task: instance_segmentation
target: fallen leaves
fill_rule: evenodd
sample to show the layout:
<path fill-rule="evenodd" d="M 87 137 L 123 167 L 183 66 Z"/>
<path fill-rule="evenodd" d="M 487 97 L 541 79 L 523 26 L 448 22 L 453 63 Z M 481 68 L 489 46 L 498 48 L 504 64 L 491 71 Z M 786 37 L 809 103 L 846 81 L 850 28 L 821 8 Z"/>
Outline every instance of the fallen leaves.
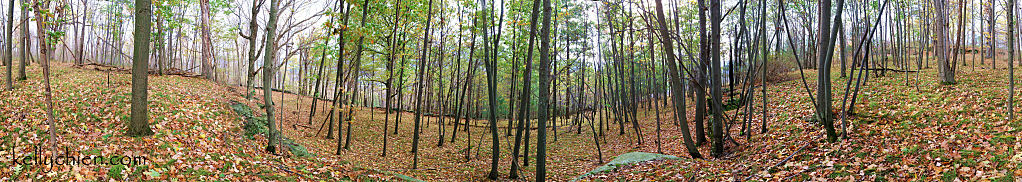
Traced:
<path fill-rule="evenodd" d="M 235 181 L 248 181 L 278 179 L 334 180 L 320 176 L 301 177 L 293 173 L 277 173 L 272 165 L 327 167 L 335 171 L 347 171 L 340 166 L 323 164 L 316 160 L 295 160 L 272 155 L 263 151 L 261 144 L 265 142 L 247 140 L 234 134 L 242 122 L 224 104 L 228 98 L 239 99 L 238 95 L 227 88 L 205 80 L 175 76 L 151 76 L 149 102 L 151 126 L 157 134 L 147 137 L 133 138 L 122 135 L 130 106 L 130 75 L 119 73 L 110 74 L 110 79 L 114 84 L 106 84 L 106 73 L 93 70 L 81 70 L 55 64 L 52 70 L 62 73 L 53 75 L 54 105 L 57 116 L 58 148 L 68 148 L 73 155 L 88 156 L 144 156 L 150 161 L 139 165 L 82 165 L 64 166 L 51 169 L 39 166 L 12 165 L 7 157 L 0 158 L 0 181 L 43 180 L 106 181 L 112 179 L 131 181 L 153 180 L 162 181 L 230 180 Z M 34 155 L 26 146 L 47 144 L 46 126 L 41 124 L 43 120 L 41 79 L 39 67 L 28 67 L 29 80 L 18 82 L 14 92 L 0 92 L 0 121 L 10 124 L 0 128 L 0 154 L 21 156 Z M 232 142 L 227 142 L 219 137 L 229 137 Z M 54 156 L 48 150 L 43 156 Z M 11 150 L 16 141 L 19 148 Z M 269 161 L 278 161 L 270 165 Z"/>
<path fill-rule="evenodd" d="M 770 133 L 754 135 L 748 142 L 742 137 L 736 137 L 743 146 L 729 149 L 739 157 L 735 159 L 686 160 L 645 163 L 615 172 L 594 176 L 587 180 L 624 181 L 635 181 L 664 178 L 682 181 L 694 179 L 707 179 L 713 181 L 728 181 L 741 180 L 748 176 L 753 180 L 782 181 L 846 181 L 864 181 L 879 180 L 908 181 L 912 180 L 935 181 L 943 179 L 970 181 L 995 181 L 1022 177 L 1022 151 L 1019 142 L 1020 134 L 1016 128 L 1020 121 L 1007 121 L 1006 90 L 1007 70 L 986 70 L 962 73 L 958 85 L 948 88 L 935 83 L 935 71 L 925 70 L 921 76 L 920 92 L 915 92 L 915 86 L 904 86 L 904 77 L 871 77 L 855 106 L 856 115 L 849 115 L 850 137 L 837 143 L 820 143 L 818 147 L 810 149 L 775 170 L 764 169 L 791 154 L 797 145 L 820 132 L 820 126 L 800 120 L 813 109 L 803 92 L 792 92 L 791 89 L 802 89 L 799 82 L 785 82 L 770 87 Z M 694 170 L 680 170 L 684 173 L 695 173 L 692 178 L 660 175 L 667 171 L 677 171 L 679 166 L 691 166 Z M 842 90 L 835 90 L 835 97 L 844 94 Z M 762 117 L 759 113 L 753 113 L 752 119 Z M 667 154 L 682 155 L 669 149 Z M 682 149 L 681 145 L 664 145 Z M 739 132 L 736 126 L 732 133 Z"/>

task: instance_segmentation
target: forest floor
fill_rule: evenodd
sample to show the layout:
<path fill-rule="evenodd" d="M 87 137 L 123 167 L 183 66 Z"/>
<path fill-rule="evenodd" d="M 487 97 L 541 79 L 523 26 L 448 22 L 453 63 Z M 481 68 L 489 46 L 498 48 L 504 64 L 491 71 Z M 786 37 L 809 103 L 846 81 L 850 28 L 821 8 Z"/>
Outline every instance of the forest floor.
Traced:
<path fill-rule="evenodd" d="M 58 153 L 51 153 L 45 110 L 44 89 L 41 68 L 35 65 L 27 67 L 28 80 L 17 82 L 15 91 L 0 91 L 0 119 L 4 124 L 0 131 L 0 181 L 52 180 L 95 181 L 123 180 L 130 181 L 154 180 L 159 181 L 205 181 L 216 180 L 239 181 L 271 180 L 370 179 L 382 173 L 356 168 L 327 155 L 303 158 L 272 155 L 264 151 L 265 138 L 259 136 L 249 139 L 243 136 L 242 126 L 244 121 L 229 108 L 230 101 L 244 101 L 240 93 L 206 80 L 176 76 L 150 76 L 149 96 L 150 122 L 155 135 L 136 138 L 124 135 L 130 107 L 130 74 L 78 69 L 59 63 L 52 67 L 51 75 Z M 42 161 L 35 163 L 14 162 L 15 158 L 23 161 L 27 156 L 42 157 L 60 157 L 64 155 L 75 157 L 87 157 L 91 156 L 112 158 L 124 155 L 136 159 L 144 156 L 145 161 L 125 164 L 98 164 L 82 162 L 75 165 L 48 165 Z M 56 164 L 65 163 L 58 159 Z"/>
<path fill-rule="evenodd" d="M 412 134 L 414 127 L 414 114 L 407 112 L 401 112 L 401 121 L 396 135 L 393 130 L 396 117 L 391 113 L 388 128 L 387 156 L 383 156 L 384 109 L 370 109 L 366 107 L 357 107 L 354 111 L 355 117 L 352 121 L 351 145 L 349 150 L 343 150 L 339 158 L 361 167 L 370 168 L 408 176 L 427 181 L 484 181 L 489 170 L 491 151 L 490 134 L 486 120 L 472 120 L 468 132 L 459 129 L 454 143 L 450 143 L 453 125 L 446 124 L 444 129 L 445 137 L 444 146 L 438 146 L 440 133 L 437 123 L 439 117 L 423 117 L 418 169 L 412 167 L 413 156 L 411 152 Z M 558 181 L 568 181 L 610 160 L 614 156 L 633 151 L 644 149 L 634 149 L 635 138 L 629 124 L 625 135 L 617 135 L 617 125 L 607 128 L 606 143 L 603 147 L 603 161 L 599 161 L 590 128 L 586 124 L 579 135 L 577 126 L 569 126 L 570 119 L 558 118 L 558 132 L 556 140 L 553 133 L 548 133 L 548 178 Z M 325 155 L 334 155 L 337 147 L 337 139 L 327 139 L 325 129 L 320 129 L 325 124 L 330 102 L 323 100 L 317 104 L 318 112 L 314 117 L 312 125 L 308 123 L 309 108 L 311 107 L 311 97 L 297 97 L 293 94 L 285 94 L 282 102 L 280 92 L 274 92 L 274 99 L 283 105 L 283 115 L 282 132 L 308 148 L 310 152 Z M 509 180 L 511 155 L 514 137 L 506 135 L 507 120 L 501 119 L 498 123 L 500 154 L 499 169 L 501 180 Z M 528 156 L 531 160 L 520 170 L 521 180 L 532 179 L 535 169 L 534 160 L 536 139 L 535 121 L 533 119 Z M 652 129 L 644 128 L 644 132 L 647 136 Z M 444 123 L 448 123 L 454 118 L 446 117 Z M 645 120 L 643 124 L 650 125 L 653 120 Z M 255 94 L 262 99 L 261 91 Z"/>
<path fill-rule="evenodd" d="M 721 158 L 709 157 L 711 146 L 707 144 L 698 147 L 706 159 L 663 160 L 626 167 L 618 171 L 595 175 L 583 180 L 608 181 L 648 181 L 705 179 L 716 180 L 761 180 L 774 181 L 835 179 L 848 180 L 912 180 L 963 179 L 967 180 L 1010 179 L 1022 175 L 1022 154 L 1019 139 L 1022 122 L 1007 122 L 1007 72 L 1002 61 L 1000 69 L 992 70 L 981 67 L 972 72 L 971 66 L 962 66 L 957 77 L 959 84 L 945 87 L 936 82 L 936 69 L 925 69 L 917 75 L 892 72 L 876 79 L 873 74 L 862 87 L 855 114 L 848 116 L 849 138 L 837 143 L 826 143 L 820 125 L 806 120 L 813 114 L 811 102 L 796 71 L 788 74 L 797 79 L 768 85 L 769 133 L 754 132 L 750 139 L 737 135 L 742 129 L 737 122 L 730 128 L 736 142 L 728 142 L 726 155 Z M 414 114 L 403 112 L 397 135 L 389 134 L 387 156 L 381 156 L 383 145 L 383 109 L 356 108 L 353 123 L 351 148 L 341 152 L 339 158 L 359 166 L 402 174 L 429 181 L 483 181 L 489 169 L 490 139 L 485 120 L 474 120 L 470 138 L 462 131 L 453 145 L 448 140 L 441 148 L 437 146 L 438 130 L 435 117 L 423 117 L 418 169 L 412 169 L 411 134 Z M 623 136 L 618 134 L 620 128 L 613 121 L 606 129 L 606 139 L 601 139 L 603 159 L 599 159 L 590 129 L 583 124 L 581 133 L 567 119 L 559 120 L 558 139 L 549 132 L 548 177 L 556 181 L 568 181 L 610 161 L 615 156 L 629 152 L 657 152 L 656 113 L 654 109 L 641 107 L 638 116 L 644 143 L 638 144 L 630 124 L 626 124 Z M 285 127 L 284 132 L 317 153 L 328 155 L 336 152 L 337 140 L 325 138 L 325 133 L 318 132 L 327 114 L 317 114 L 308 126 L 308 108 L 312 98 L 284 94 L 284 126 L 302 125 L 310 127 Z M 670 123 L 672 114 L 667 106 L 660 112 L 662 128 L 662 153 L 687 158 L 681 139 L 679 127 Z M 505 135 L 506 120 L 498 121 L 500 141 L 499 177 L 503 180 L 509 180 L 511 148 L 515 137 Z M 834 72 L 834 111 L 838 112 L 847 79 Z M 761 125 L 761 96 L 755 96 L 751 122 L 756 129 Z M 529 151 L 530 164 L 534 163 L 536 131 L 532 130 Z M 523 180 L 531 179 L 535 171 L 534 164 L 522 168 Z M 815 90 L 815 72 L 807 69 L 807 81 L 810 88 Z M 693 102 L 689 99 L 688 118 L 694 118 Z M 774 169 L 766 169 L 793 155 L 792 159 Z M 320 113 L 325 113 L 327 101 L 319 101 Z M 745 115 L 737 111 L 730 111 L 729 117 Z M 394 118 L 392 114 L 389 128 L 392 133 Z M 445 125 L 445 133 L 450 134 L 451 125 Z M 805 145 L 803 152 L 794 152 Z M 472 150 L 466 149 L 471 140 Z"/>
<path fill-rule="evenodd" d="M 1020 140 L 1022 125 L 1017 104 L 1014 120 L 1008 121 L 1008 70 L 1005 62 L 998 62 L 999 69 L 989 69 L 989 63 L 973 69 L 972 65 L 960 66 L 955 85 L 940 85 L 936 76 L 936 69 L 924 69 L 920 74 L 892 72 L 880 77 L 871 74 L 868 81 L 862 86 L 854 114 L 847 117 L 849 138 L 833 143 L 827 143 L 822 127 L 816 122 L 806 120 L 813 115 L 811 101 L 796 71 L 790 75 L 794 80 L 768 85 L 768 133 L 761 133 L 756 130 L 750 138 L 736 137 L 738 146 L 728 143 L 725 156 L 719 158 L 689 159 L 687 153 L 675 150 L 665 153 L 687 158 L 680 160 L 659 160 L 624 166 L 615 171 L 592 176 L 585 180 L 600 181 L 648 181 L 708 179 L 715 181 L 974 181 L 1019 181 L 1022 177 L 1022 146 Z M 840 112 L 848 78 L 841 78 L 836 67 L 833 82 L 834 113 Z M 752 118 L 753 126 L 760 126 L 762 95 L 756 97 Z M 816 71 L 806 70 L 806 81 L 815 94 Z M 708 157 L 710 150 L 710 144 L 699 147 L 702 154 Z M 736 125 L 730 131 L 737 134 L 741 129 Z M 670 148 L 684 149 L 680 143 Z M 835 119 L 835 126 L 840 128 L 840 123 Z M 779 163 L 790 157 L 786 163 Z M 805 151 L 797 152 L 800 147 Z"/>

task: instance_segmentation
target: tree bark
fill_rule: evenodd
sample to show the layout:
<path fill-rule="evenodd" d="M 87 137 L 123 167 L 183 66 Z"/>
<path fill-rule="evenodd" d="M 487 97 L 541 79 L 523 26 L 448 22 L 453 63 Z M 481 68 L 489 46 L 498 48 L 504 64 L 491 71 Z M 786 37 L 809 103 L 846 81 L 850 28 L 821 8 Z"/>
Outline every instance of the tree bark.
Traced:
<path fill-rule="evenodd" d="M 525 113 L 529 110 L 530 100 L 530 96 L 532 91 L 531 86 L 532 62 L 533 62 L 534 46 L 537 28 L 537 17 L 539 13 L 539 7 L 542 0 L 533 0 L 531 15 L 530 16 L 529 43 L 527 50 L 523 82 L 519 102 L 520 106 L 518 112 L 517 130 L 516 130 L 514 147 L 513 147 L 511 168 L 510 175 L 510 179 L 517 179 L 519 167 L 518 162 L 518 156 L 520 152 L 520 148 L 522 141 L 522 134 L 525 127 L 526 120 L 529 120 Z"/>
<path fill-rule="evenodd" d="M 935 42 L 936 52 L 938 59 L 938 75 L 940 83 L 946 85 L 955 84 L 954 73 L 950 64 L 950 55 L 948 35 L 948 5 L 947 0 L 933 0 L 934 3 L 936 20 L 934 29 L 936 36 Z"/>
<path fill-rule="evenodd" d="M 710 60 L 710 45 L 709 45 L 706 18 L 705 12 L 706 10 L 705 0 L 698 0 L 699 18 L 699 24 L 700 30 L 699 34 L 700 48 L 699 59 L 693 68 L 696 72 L 694 80 L 690 83 L 696 83 L 695 94 L 695 113 L 695 137 L 696 145 L 702 145 L 707 142 L 705 128 L 705 121 L 707 108 L 706 103 L 706 85 L 708 84 L 706 78 L 706 64 L 708 64 Z"/>
<path fill-rule="evenodd" d="M 212 61 L 214 56 L 212 52 L 212 44 L 210 32 L 209 21 L 210 15 L 209 4 L 209 0 L 199 0 L 201 12 L 201 28 L 202 50 L 201 73 L 205 79 L 211 79 L 215 80 L 214 65 L 212 65 Z M 270 42 L 268 38 L 266 42 Z"/>
<path fill-rule="evenodd" d="M 711 0 L 710 7 L 710 11 L 711 29 L 709 42 L 710 44 L 710 54 L 712 57 L 710 71 L 711 75 L 711 95 L 712 99 L 711 107 L 713 114 L 713 119 L 711 122 L 712 128 L 711 136 L 713 145 L 712 154 L 717 157 L 721 157 L 724 151 L 723 132 L 723 122 L 722 93 L 721 68 L 720 57 L 721 45 L 720 47 L 721 28 L 720 24 L 722 20 L 721 15 L 721 4 L 720 0 Z"/>
<path fill-rule="evenodd" d="M 428 54 L 430 45 L 430 31 L 432 16 L 432 10 L 433 0 L 429 0 L 427 14 L 427 20 L 426 18 L 422 47 L 422 53 L 419 60 L 418 71 L 418 76 L 416 81 L 417 89 L 415 108 L 414 124 L 413 139 L 412 143 L 413 163 L 412 168 L 416 170 L 418 162 L 418 151 L 420 134 L 420 128 L 422 117 L 422 98 L 424 86 L 423 79 L 428 58 Z M 495 125 L 493 127 L 495 130 Z"/>
<path fill-rule="evenodd" d="M 657 0 L 656 3 L 657 19 L 662 39 L 661 42 L 664 52 L 666 55 L 665 62 L 667 62 L 668 72 L 670 79 L 671 93 L 675 112 L 679 111 L 683 111 L 686 109 L 680 104 L 684 103 L 684 93 L 681 82 L 682 79 L 679 70 L 677 63 L 675 62 L 676 56 L 674 53 L 673 41 L 674 41 L 671 33 L 667 28 L 661 0 Z M 677 123 L 680 123 L 684 144 L 689 154 L 694 158 L 702 158 L 702 157 L 693 141 L 689 131 L 688 121 L 683 120 Z"/>
<path fill-rule="evenodd" d="M 255 61 L 259 58 L 258 52 L 256 46 L 259 43 L 257 42 L 258 28 L 257 17 L 259 13 L 259 10 L 265 0 L 253 0 L 253 6 L 251 10 L 251 15 L 249 23 L 249 35 L 245 38 L 247 38 L 249 42 L 248 63 L 246 74 L 245 74 L 247 79 L 246 84 L 246 100 L 252 100 L 252 89 L 254 82 L 256 74 L 255 67 Z M 313 94 L 313 106 L 312 113 L 314 113 L 315 104 L 317 103 L 315 98 L 319 96 Z M 320 71 L 320 76 L 322 72 L 322 60 L 321 62 Z M 317 88 L 319 84 L 319 77 L 317 77 Z M 311 119 L 314 114 L 310 114 L 310 122 L 311 124 Z M 329 42 L 327 38 L 325 42 Z M 318 91 L 320 89 L 315 89 Z"/>
<path fill-rule="evenodd" d="M 40 61 L 44 77 L 44 95 L 46 107 L 46 118 L 48 126 L 49 139 L 51 146 L 51 150 L 57 151 L 56 150 L 57 143 L 55 118 L 53 109 L 52 92 L 50 81 L 50 75 L 48 50 L 49 45 L 46 40 L 48 40 L 47 34 L 44 32 L 51 27 L 47 27 L 49 16 L 42 13 L 49 12 L 49 8 L 48 8 L 50 1 L 46 0 L 40 0 L 33 4 L 35 15 L 36 15 L 37 31 L 38 40 L 40 45 Z"/>
<path fill-rule="evenodd" d="M 266 118 L 269 131 L 268 132 L 268 142 L 266 147 L 266 151 L 276 154 L 277 148 L 276 144 L 278 139 L 275 124 L 274 112 L 271 87 L 274 76 L 275 69 L 273 65 L 276 57 L 276 33 L 278 10 L 279 5 L 278 0 L 270 0 L 269 19 L 266 28 L 267 34 L 265 38 L 265 54 L 263 66 L 263 82 L 264 102 L 264 106 L 266 110 Z"/>
<path fill-rule="evenodd" d="M 18 75 L 15 80 L 27 80 L 27 76 L 25 72 L 25 68 L 27 64 L 29 64 L 28 60 L 31 56 L 30 49 L 31 45 L 30 32 L 29 28 L 23 28 L 28 27 L 29 19 L 29 8 L 25 5 L 29 4 L 28 0 L 21 0 L 22 8 L 22 21 L 26 25 L 21 29 L 22 39 L 22 47 L 20 55 L 21 58 L 18 67 Z"/>
<path fill-rule="evenodd" d="M 128 136 L 146 136 L 154 134 L 148 124 L 149 120 L 148 111 L 147 91 L 148 83 L 149 50 L 151 27 L 151 18 L 152 12 L 150 0 L 139 0 L 135 1 L 134 42 L 132 73 L 132 87 L 131 122 L 127 130 Z"/>
<path fill-rule="evenodd" d="M 8 6 L 8 17 L 6 25 L 6 31 L 5 39 L 3 64 L 6 68 L 5 69 L 6 90 L 11 91 L 13 90 L 12 69 L 13 65 L 12 64 L 12 53 L 13 45 L 12 47 L 13 37 L 13 26 L 14 18 L 13 14 L 14 10 L 14 0 L 10 0 Z"/>
<path fill-rule="evenodd" d="M 1013 67 L 1015 60 L 1015 33 L 1014 35 L 1015 22 L 1016 20 L 1014 14 L 1015 4 L 1015 0 L 1009 0 L 1007 7 L 1008 25 L 1008 31 L 1007 38 L 1008 36 L 1009 54 L 1009 60 L 1008 64 L 1009 68 L 1009 88 L 1008 111 L 1008 120 L 1013 122 L 1014 114 L 1014 101 L 1013 99 L 1015 82 L 1014 81 L 1014 72 Z"/>
<path fill-rule="evenodd" d="M 539 70 L 539 83 L 538 122 L 537 148 L 536 163 L 536 182 L 542 182 L 546 180 L 546 158 L 547 154 L 546 137 L 546 125 L 549 115 L 549 92 L 550 56 L 550 31 L 551 9 L 550 0 L 543 0 L 543 27 L 541 31 L 540 61 Z"/>

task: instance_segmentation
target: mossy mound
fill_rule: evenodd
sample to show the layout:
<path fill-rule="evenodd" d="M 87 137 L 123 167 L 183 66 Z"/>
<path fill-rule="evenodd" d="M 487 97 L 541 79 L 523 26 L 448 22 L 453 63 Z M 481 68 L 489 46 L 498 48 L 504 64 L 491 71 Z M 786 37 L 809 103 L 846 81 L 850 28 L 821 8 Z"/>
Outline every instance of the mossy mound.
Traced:
<path fill-rule="evenodd" d="M 267 136 L 269 130 L 267 126 L 266 118 L 261 116 L 254 116 L 253 112 L 250 107 L 244 104 L 236 102 L 232 102 L 231 107 L 235 112 L 244 117 L 245 120 L 244 127 L 245 136 L 249 139 L 253 139 L 256 134 Z M 306 148 L 286 137 L 281 137 L 281 143 L 290 149 L 291 153 L 300 157 L 310 157 L 314 154 L 309 153 Z"/>
<path fill-rule="evenodd" d="M 616 169 L 618 166 L 648 161 L 666 159 L 682 159 L 675 156 L 652 153 L 640 152 L 630 152 L 618 156 L 608 163 L 580 176 L 575 178 L 573 182 L 591 175 L 609 171 Z"/>

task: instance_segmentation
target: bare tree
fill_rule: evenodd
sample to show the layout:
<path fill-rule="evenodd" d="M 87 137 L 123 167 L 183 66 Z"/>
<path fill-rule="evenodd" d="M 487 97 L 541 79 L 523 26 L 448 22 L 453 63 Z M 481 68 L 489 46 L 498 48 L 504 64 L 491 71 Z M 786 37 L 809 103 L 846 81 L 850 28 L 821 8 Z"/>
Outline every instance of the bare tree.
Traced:
<path fill-rule="evenodd" d="M 529 109 L 530 97 L 532 91 L 531 84 L 532 67 L 535 39 L 537 28 L 537 17 L 539 13 L 539 7 L 542 0 L 533 0 L 532 9 L 530 16 L 529 44 L 528 45 L 525 66 L 525 71 L 523 81 L 523 87 L 520 96 L 520 106 L 518 112 L 518 120 L 516 123 L 516 128 L 515 140 L 513 149 L 510 176 L 511 179 L 517 179 L 519 166 L 518 163 L 518 157 L 520 148 L 522 141 L 522 134 L 528 117 L 525 116 Z"/>
<path fill-rule="evenodd" d="M 272 91 L 270 87 L 274 76 L 275 68 L 273 68 L 276 55 L 276 33 L 278 10 L 279 4 L 278 0 L 270 0 L 269 18 L 266 29 L 265 54 L 263 68 L 263 80 L 264 102 L 266 113 L 267 124 L 269 129 L 268 134 L 268 143 L 266 147 L 266 150 L 271 153 L 275 153 L 277 149 L 276 146 L 278 134 L 276 130 L 272 97 Z"/>
<path fill-rule="evenodd" d="M 414 124 L 413 139 L 412 143 L 413 163 L 412 168 L 416 170 L 418 162 L 418 154 L 420 130 L 422 115 L 422 98 L 424 86 L 423 79 L 428 58 L 430 35 L 430 29 L 432 17 L 433 4 L 433 0 L 429 0 L 424 32 L 423 38 L 423 42 L 421 47 L 422 51 L 422 55 L 419 59 L 417 83 L 415 109 Z M 492 111 L 490 115 L 494 115 Z"/>
<path fill-rule="evenodd" d="M 255 69 L 255 62 L 261 54 L 256 47 L 258 35 L 258 26 L 257 19 L 259 12 L 260 8 L 266 0 L 254 0 L 253 5 L 251 9 L 251 15 L 249 21 L 249 35 L 242 34 L 239 30 L 239 34 L 244 38 L 248 39 L 248 44 L 249 48 L 248 55 L 248 61 L 246 75 L 247 79 L 246 84 L 246 99 L 251 100 L 252 98 L 252 92 L 253 82 L 258 72 Z M 313 106 L 315 106 L 315 99 L 313 99 Z M 313 97 L 316 98 L 315 94 Z M 317 83 L 318 86 L 318 80 Z"/>

